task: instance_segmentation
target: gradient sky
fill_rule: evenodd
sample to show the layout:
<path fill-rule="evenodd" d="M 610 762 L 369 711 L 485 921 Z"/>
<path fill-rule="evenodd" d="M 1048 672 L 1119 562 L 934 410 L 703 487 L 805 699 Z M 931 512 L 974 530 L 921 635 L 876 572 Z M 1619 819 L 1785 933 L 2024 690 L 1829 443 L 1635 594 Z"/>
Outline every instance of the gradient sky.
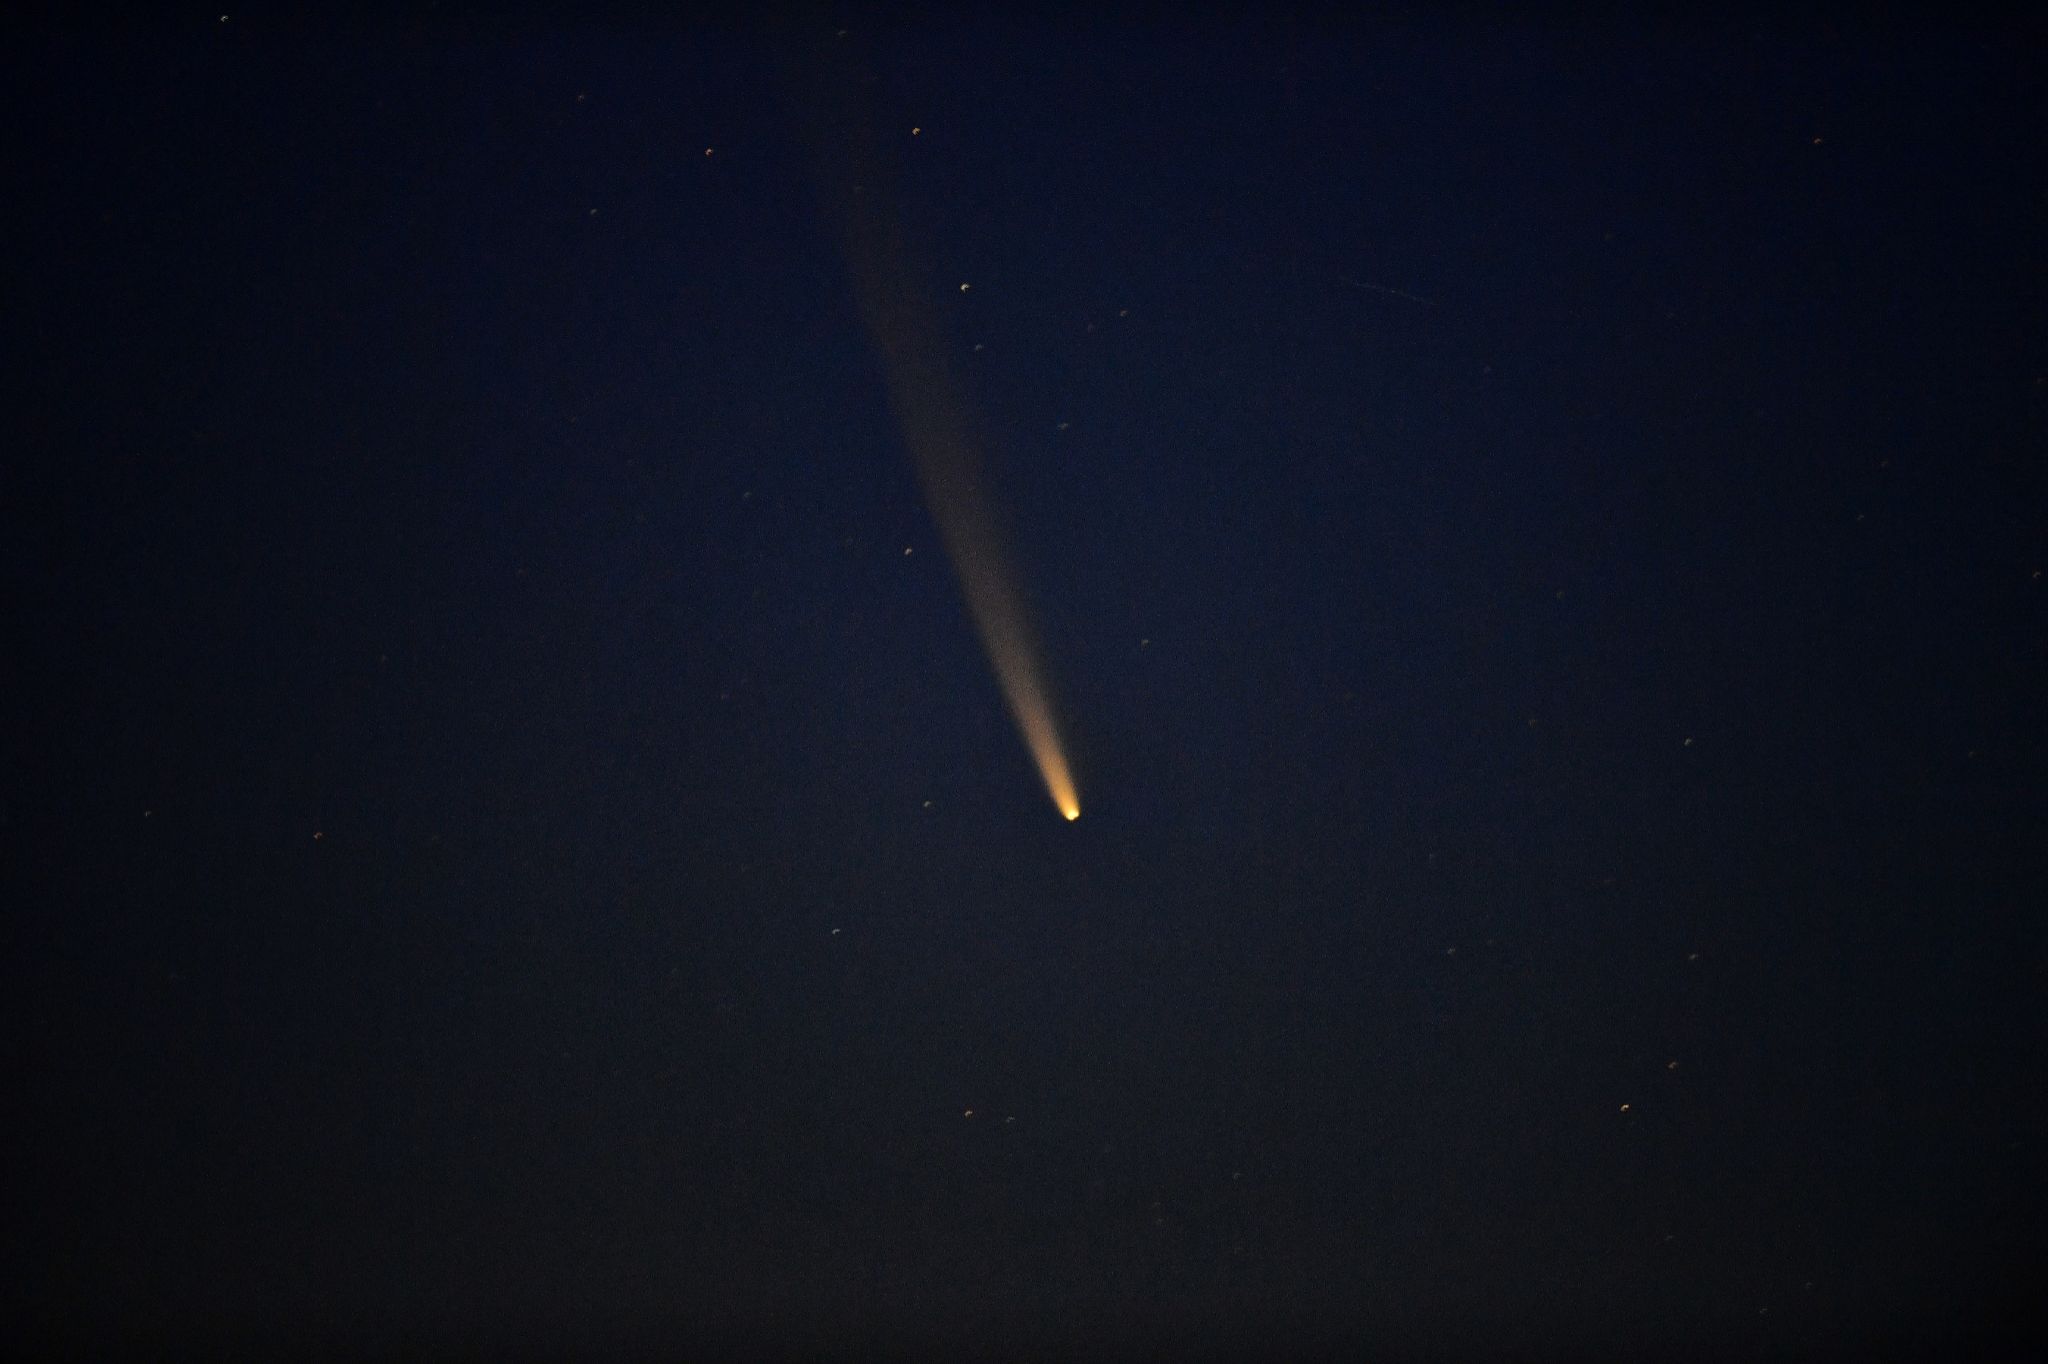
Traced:
<path fill-rule="evenodd" d="M 1408 19 L 707 27 L 465 18 L 334 29 L 216 10 L 142 27 L 24 27 L 5 46 L 13 214 L 8 558 L 14 589 L 5 981 L 11 1052 L 6 1343 L 31 1352 L 1078 1355 L 1865 1358 L 2039 1327 L 2043 918 L 2048 892 L 2042 29 L 1821 22 L 1630 26 Z M 1017 734 L 946 551 L 838 221 L 860 138 L 904 252 L 892 283 L 980 442 L 980 485 L 1036 632 L 1086 816 L 1062 821 Z"/>

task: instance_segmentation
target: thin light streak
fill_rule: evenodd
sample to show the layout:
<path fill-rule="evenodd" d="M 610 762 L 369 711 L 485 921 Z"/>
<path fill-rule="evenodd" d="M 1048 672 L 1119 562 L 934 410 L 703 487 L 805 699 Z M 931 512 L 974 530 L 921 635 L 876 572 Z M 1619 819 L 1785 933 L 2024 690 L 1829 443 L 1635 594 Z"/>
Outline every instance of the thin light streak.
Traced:
<path fill-rule="evenodd" d="M 962 587 L 966 602 L 1011 714 L 1055 806 L 1069 822 L 1080 817 L 1080 800 L 1055 716 L 1039 648 L 1011 560 L 988 503 L 980 441 L 946 362 L 945 329 L 932 299 L 919 286 L 889 196 L 880 188 L 869 125 L 843 103 L 822 137 L 825 181 L 851 190 L 836 199 L 855 291 L 867 328 L 885 364 L 890 401 L 920 475 L 926 498 Z"/>

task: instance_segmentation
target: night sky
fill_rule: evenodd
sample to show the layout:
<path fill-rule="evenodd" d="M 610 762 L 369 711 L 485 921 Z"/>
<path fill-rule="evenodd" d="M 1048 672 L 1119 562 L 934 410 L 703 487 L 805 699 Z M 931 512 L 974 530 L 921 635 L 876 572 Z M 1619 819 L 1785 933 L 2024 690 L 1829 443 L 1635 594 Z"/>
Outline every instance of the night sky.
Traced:
<path fill-rule="evenodd" d="M 344 29 L 217 9 L 134 28 L 15 24 L 6 41 L 9 614 L 5 933 L 7 1353 L 922 1358 L 1857 1359 L 2039 1336 L 2048 947 L 2048 182 L 2041 27 L 1906 22 L 1506 23 L 1474 16 L 887 23 L 848 13 L 754 25 L 468 17 L 435 9 Z M 1015 598 L 1083 813 L 1056 810 L 992 668 L 941 502 L 959 495 Z"/>

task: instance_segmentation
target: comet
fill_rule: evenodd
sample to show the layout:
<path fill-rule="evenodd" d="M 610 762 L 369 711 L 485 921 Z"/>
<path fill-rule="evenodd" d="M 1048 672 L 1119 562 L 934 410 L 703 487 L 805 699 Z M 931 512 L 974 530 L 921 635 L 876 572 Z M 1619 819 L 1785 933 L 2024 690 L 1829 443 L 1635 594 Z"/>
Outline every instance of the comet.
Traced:
<path fill-rule="evenodd" d="M 957 389 L 945 367 L 936 318 L 926 316 L 900 275 L 870 254 L 855 275 L 866 277 L 858 289 L 869 328 L 885 361 L 891 405 L 917 467 L 925 496 L 1002 695 L 1054 804 L 1069 822 L 1080 817 L 1079 797 L 1056 720 L 1039 646 L 1007 547 L 988 502 L 980 447 Z M 863 233 L 869 251 L 879 252 L 883 243 Z"/>
<path fill-rule="evenodd" d="M 927 276 L 915 270 L 883 179 L 871 129 L 857 107 L 857 82 L 826 79 L 808 92 L 838 104 L 812 125 L 829 212 L 840 224 L 854 290 L 867 331 L 884 365 L 890 405 L 918 472 L 923 491 L 1007 707 L 1055 807 L 1070 822 L 1080 818 L 1080 800 L 1057 722 L 1040 648 L 1011 557 L 989 501 L 980 436 L 947 360 L 946 329 Z"/>

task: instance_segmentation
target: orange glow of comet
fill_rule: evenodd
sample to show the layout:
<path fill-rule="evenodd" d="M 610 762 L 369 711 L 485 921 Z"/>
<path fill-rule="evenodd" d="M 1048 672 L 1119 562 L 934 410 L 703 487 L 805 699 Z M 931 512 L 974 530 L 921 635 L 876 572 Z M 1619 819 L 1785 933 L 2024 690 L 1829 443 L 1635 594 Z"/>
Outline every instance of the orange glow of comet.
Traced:
<path fill-rule="evenodd" d="M 885 368 L 890 401 L 918 470 L 931 511 L 960 580 L 964 597 L 1009 709 L 1052 801 L 1069 822 L 1080 817 L 1079 795 L 1066 757 L 1030 618 L 985 491 L 980 438 L 947 363 L 946 330 L 931 289 L 921 287 L 881 175 L 870 122 L 857 111 L 859 81 L 825 75 L 838 69 L 830 58 L 821 58 L 814 71 L 825 78 L 806 83 L 809 95 L 835 105 L 813 126 L 833 214 L 840 221 L 858 304 Z"/>
<path fill-rule="evenodd" d="M 1081 818 L 1081 801 L 1053 713 L 1053 700 L 1026 606 L 985 491 L 979 434 L 948 368 L 948 333 L 930 273 L 913 270 L 870 117 L 866 117 L 860 73 L 847 67 L 847 45 L 825 42 L 825 28 L 814 32 L 811 59 L 795 70 L 791 90 L 808 119 L 828 210 L 842 228 L 855 296 L 888 376 L 889 398 L 920 479 L 1001 692 L 1054 806 L 1069 820 Z"/>
<path fill-rule="evenodd" d="M 928 502 L 957 573 L 966 602 L 1011 714 L 1055 806 L 1070 822 L 1080 817 L 1079 797 L 1061 739 L 1030 618 L 983 490 L 978 447 L 964 412 L 939 368 L 937 353 L 919 343 L 931 334 L 912 329 L 910 320 L 893 311 L 869 317 L 889 365 L 891 400 L 921 475 Z"/>
<path fill-rule="evenodd" d="M 1079 797 L 1063 747 L 1024 604 L 1015 587 L 993 522 L 989 519 L 969 464 L 958 457 L 963 447 L 939 447 L 951 458 L 934 463 L 914 439 L 933 512 L 961 580 L 965 597 L 1006 702 L 1055 806 L 1070 822 L 1080 817 Z"/>
<path fill-rule="evenodd" d="M 852 174 L 852 194 L 835 198 L 860 311 L 888 372 L 889 396 L 940 532 L 1001 691 L 1053 803 L 1068 820 L 1081 818 L 1081 802 L 1053 714 L 1053 702 L 1024 600 L 985 492 L 979 435 L 946 363 L 946 327 L 931 292 L 910 265 L 900 226 L 874 172 L 878 161 L 867 123 L 844 107 L 822 139 L 827 183 Z"/>

